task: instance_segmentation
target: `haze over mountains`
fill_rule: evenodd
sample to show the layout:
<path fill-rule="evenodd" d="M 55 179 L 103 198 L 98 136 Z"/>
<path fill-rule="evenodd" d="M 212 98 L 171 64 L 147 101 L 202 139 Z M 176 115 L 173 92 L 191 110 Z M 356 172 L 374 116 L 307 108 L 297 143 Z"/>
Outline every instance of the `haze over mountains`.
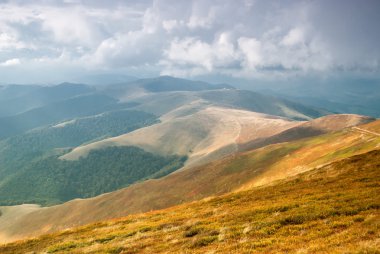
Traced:
<path fill-rule="evenodd" d="M 307 78 L 296 80 L 292 82 L 278 85 L 274 84 L 259 85 L 257 87 L 253 82 L 252 86 L 259 91 L 269 94 L 275 95 L 315 107 L 322 107 L 332 112 L 339 113 L 348 113 L 370 115 L 376 117 L 380 117 L 378 109 L 380 107 L 379 103 L 380 99 L 380 84 L 377 78 L 362 78 L 337 77 L 324 79 L 322 78 L 307 79 Z"/>

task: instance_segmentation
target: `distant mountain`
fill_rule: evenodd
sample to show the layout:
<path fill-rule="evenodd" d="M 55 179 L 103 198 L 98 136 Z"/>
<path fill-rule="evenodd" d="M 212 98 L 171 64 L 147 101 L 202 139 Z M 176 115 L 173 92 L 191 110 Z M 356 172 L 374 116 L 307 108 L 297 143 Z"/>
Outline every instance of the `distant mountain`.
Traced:
<path fill-rule="evenodd" d="M 42 106 L 16 115 L 0 118 L 0 139 L 2 139 L 19 134 L 37 127 L 56 123 L 60 121 L 67 120 L 77 117 L 88 116 L 108 111 L 130 107 L 135 104 L 121 104 L 115 99 L 105 95 L 92 93 L 94 94 L 81 95 Z"/>
<path fill-rule="evenodd" d="M 3 140 L 0 144 L 0 185 L 8 175 L 9 177 L 17 173 L 32 162 L 48 155 L 52 155 L 59 154 L 71 148 L 88 142 L 128 133 L 129 132 L 158 122 L 157 118 L 151 114 L 139 111 L 131 110 L 116 110 L 86 117 L 78 118 L 45 127 L 41 127 L 13 137 Z"/>
<path fill-rule="evenodd" d="M 159 92 L 182 91 L 201 91 L 205 90 L 228 89 L 233 89 L 233 87 L 229 85 L 221 84 L 210 84 L 205 82 L 199 81 L 195 81 L 177 78 L 172 77 L 168 76 L 161 76 L 156 78 L 142 79 L 126 83 L 116 84 L 106 87 L 106 91 L 112 94 L 119 96 L 121 95 L 120 93 L 129 95 L 128 93 L 132 94 L 137 92 L 141 93 L 142 91 L 147 93 L 152 92 L 156 93 Z"/>
<path fill-rule="evenodd" d="M 320 80 L 305 80 L 304 82 L 285 85 L 271 85 L 263 92 L 267 93 L 301 103 L 305 105 L 324 108 L 332 112 L 339 113 L 347 113 L 367 115 L 375 117 L 380 117 L 380 79 L 341 78 L 330 78 L 332 79 Z"/>
<path fill-rule="evenodd" d="M 74 78 L 72 78 L 71 82 L 77 82 L 92 85 L 106 85 L 118 83 L 129 82 L 139 79 L 137 77 L 129 76 L 130 75 L 112 74 L 94 74 L 92 75 L 85 75 Z"/>
<path fill-rule="evenodd" d="M 14 85 L 4 86 L 0 91 L 0 117 L 9 116 L 22 113 L 31 109 L 44 106 L 48 104 L 67 99 L 75 96 L 82 95 L 90 93 L 95 90 L 86 85 L 66 83 L 62 83 L 62 84 L 54 86 L 21 85 Z"/>

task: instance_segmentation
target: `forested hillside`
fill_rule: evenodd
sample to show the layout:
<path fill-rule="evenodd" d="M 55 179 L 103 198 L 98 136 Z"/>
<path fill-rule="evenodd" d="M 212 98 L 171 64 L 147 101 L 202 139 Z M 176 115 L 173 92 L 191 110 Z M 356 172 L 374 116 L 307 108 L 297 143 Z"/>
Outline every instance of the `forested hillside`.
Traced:
<path fill-rule="evenodd" d="M 10 205 L 26 203 L 36 203 L 46 205 L 50 205 L 76 198 L 83 198 L 90 197 L 115 190 L 129 185 L 135 182 L 150 178 L 161 177 L 183 166 L 186 157 L 171 156 L 165 157 L 152 154 L 135 147 L 110 147 L 105 149 L 91 152 L 88 156 L 77 161 L 70 161 L 60 160 L 57 156 L 53 156 L 33 162 L 26 166 L 13 177 L 3 183 L 0 187 L 0 205 Z"/>

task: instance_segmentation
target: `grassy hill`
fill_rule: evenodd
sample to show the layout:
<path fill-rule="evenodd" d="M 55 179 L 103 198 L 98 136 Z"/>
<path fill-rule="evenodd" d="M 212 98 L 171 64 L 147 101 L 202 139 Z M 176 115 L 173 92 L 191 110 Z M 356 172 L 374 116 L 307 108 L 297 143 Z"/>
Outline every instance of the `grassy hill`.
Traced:
<path fill-rule="evenodd" d="M 161 123 L 157 124 L 122 135 L 77 147 L 60 158 L 67 160 L 75 160 L 81 157 L 85 157 L 89 151 L 111 146 L 123 146 L 130 145 L 140 147 L 147 151 L 164 155 L 180 155 L 189 157 L 187 165 L 197 163 L 201 160 L 215 159 L 236 151 L 237 144 L 250 141 L 259 138 L 264 138 L 278 133 L 298 124 L 298 122 L 278 117 L 247 111 L 216 107 L 208 107 L 199 110 L 195 108 L 196 112 L 187 113 L 183 115 L 177 114 L 182 108 L 178 108 L 171 116 L 166 115 L 161 118 Z"/>
<path fill-rule="evenodd" d="M 127 153 L 119 153 L 122 149 L 97 152 L 99 157 L 89 161 L 84 160 L 80 163 L 64 163 L 56 157 L 71 148 L 90 141 L 114 136 L 129 132 L 157 122 L 156 116 L 144 112 L 129 110 L 121 110 L 102 113 L 98 115 L 75 119 L 55 125 L 37 129 L 12 137 L 0 142 L 0 204 L 18 204 L 28 202 L 43 204 L 62 202 L 69 198 L 88 197 L 114 190 L 119 187 L 123 187 L 134 181 L 126 180 L 129 176 L 122 170 L 114 168 L 110 168 L 111 162 L 128 163 L 127 159 L 117 157 L 123 155 L 132 156 Z M 143 156 L 138 158 L 144 160 L 153 157 L 144 152 L 139 150 L 138 154 Z M 93 183 L 93 186 L 88 186 L 91 178 L 100 182 L 107 180 L 101 187 L 99 183 Z M 71 188 L 82 186 L 82 190 L 74 193 Z M 70 189 L 64 182 L 70 179 Z M 150 174 L 140 173 L 142 179 Z M 152 166 L 152 170 L 156 170 L 159 163 Z M 81 180 L 79 173 L 85 178 Z M 142 160 L 140 166 L 145 165 Z M 78 171 L 75 175 L 73 169 Z M 80 178 L 82 183 L 77 183 Z M 91 174 L 86 178 L 85 174 Z M 123 173 L 124 177 L 118 177 Z M 88 191 L 83 189 L 84 185 Z M 109 157 L 104 156 L 106 153 Z M 92 176 L 96 173 L 96 177 Z"/>
<path fill-rule="evenodd" d="M 67 228 L 73 225 L 81 225 L 100 220 L 121 217 L 133 213 L 145 212 L 157 209 L 161 209 L 186 202 L 197 200 L 214 195 L 221 195 L 233 191 L 244 190 L 274 183 L 279 180 L 288 178 L 326 164 L 358 154 L 367 152 L 379 148 L 380 138 L 376 133 L 380 133 L 380 120 L 375 122 L 315 137 L 290 142 L 271 145 L 258 149 L 239 154 L 229 156 L 202 166 L 179 171 L 160 179 L 147 181 L 132 185 L 127 188 L 90 199 L 74 200 L 60 205 L 31 212 L 14 220 L 11 227 L 5 228 L 0 219 L 0 227 L 3 226 L 3 241 L 11 239 L 18 239 Z"/>
<path fill-rule="evenodd" d="M 25 253 L 30 252 L 55 253 L 231 253 L 378 253 L 380 232 L 380 196 L 380 150 L 374 151 L 344 159 L 286 180 L 273 185 L 225 195 L 144 214 L 133 215 L 117 220 L 105 221 L 44 236 L 35 239 L 17 242 L 0 247 L 0 253 Z"/>

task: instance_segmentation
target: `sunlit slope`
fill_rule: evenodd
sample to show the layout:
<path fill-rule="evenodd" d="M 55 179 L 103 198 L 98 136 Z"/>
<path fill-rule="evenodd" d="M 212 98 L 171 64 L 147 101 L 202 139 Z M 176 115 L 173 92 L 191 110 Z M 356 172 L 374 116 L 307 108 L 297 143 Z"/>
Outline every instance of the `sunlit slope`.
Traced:
<path fill-rule="evenodd" d="M 336 114 L 322 117 L 305 122 L 299 124 L 282 132 L 272 136 L 268 138 L 256 139 L 247 143 L 240 145 L 240 150 L 250 150 L 256 148 L 262 147 L 266 145 L 291 141 L 308 137 L 316 136 L 330 132 L 341 130 L 345 128 L 367 123 L 372 122 L 376 119 L 373 118 L 359 115 L 351 114 Z"/>
<path fill-rule="evenodd" d="M 203 162 L 218 158 L 237 151 L 239 143 L 246 143 L 255 139 L 268 137 L 274 135 L 299 124 L 299 122 L 293 121 L 279 117 L 272 116 L 248 111 L 209 106 L 209 107 L 198 109 L 200 105 L 194 105 L 193 109 L 198 111 L 194 113 L 183 113 L 187 108 L 182 107 L 171 112 L 161 118 L 162 122 L 127 134 L 78 147 L 71 152 L 61 157 L 61 159 L 70 160 L 76 160 L 87 155 L 92 150 L 112 146 L 136 146 L 153 153 L 157 153 L 163 155 L 174 155 L 188 156 L 187 165 Z"/>
<path fill-rule="evenodd" d="M 228 192 L 272 183 L 277 180 L 287 178 L 327 163 L 372 150 L 380 148 L 380 137 L 357 129 L 365 130 L 370 127 L 375 130 L 380 128 L 380 120 L 369 124 L 311 138 L 285 143 L 272 145 L 238 155 L 229 156 L 206 165 L 176 172 L 162 179 L 146 181 L 121 190 L 89 199 L 71 201 L 61 205 L 40 209 L 14 221 L 12 229 L 3 231 L 3 241 L 31 236 L 66 228 L 76 225 L 80 225 L 103 219 L 120 217 L 132 213 L 144 212 L 156 209 L 160 209 L 189 201 L 197 200 L 208 196 L 223 194 Z"/>
<path fill-rule="evenodd" d="M 132 215 L 118 220 L 106 221 L 45 236 L 37 239 L 13 243 L 0 248 L 1 253 L 64 253 L 257 253 L 377 253 L 380 247 L 380 196 L 380 151 L 376 150 L 365 154 L 354 156 L 302 174 L 274 185 L 208 199 L 163 210 L 137 215 Z"/>
<path fill-rule="evenodd" d="M 155 93 L 143 91 L 139 91 L 135 93 L 126 93 L 126 97 L 121 99 L 121 101 L 128 102 L 136 102 L 140 104 L 135 109 L 152 113 L 159 116 L 163 115 L 177 108 L 196 101 L 201 101 L 210 106 L 214 106 L 223 107 L 246 110 L 285 117 L 298 120 L 308 120 L 328 114 L 328 111 L 317 109 L 300 104 L 250 91 L 234 89 L 219 89 L 215 90 L 191 91 L 171 91 Z"/>

